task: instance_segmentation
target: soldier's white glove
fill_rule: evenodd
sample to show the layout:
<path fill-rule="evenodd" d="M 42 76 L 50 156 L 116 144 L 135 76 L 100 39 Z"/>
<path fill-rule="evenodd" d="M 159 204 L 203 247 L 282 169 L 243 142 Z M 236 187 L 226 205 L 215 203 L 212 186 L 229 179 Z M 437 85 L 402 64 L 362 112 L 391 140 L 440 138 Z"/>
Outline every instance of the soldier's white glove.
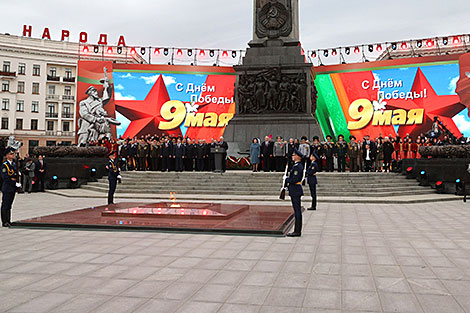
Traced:
<path fill-rule="evenodd" d="M 282 178 L 283 182 L 284 181 L 288 178 L 287 177 L 285 174 Z"/>
<path fill-rule="evenodd" d="M 16 185 L 17 188 L 21 188 L 21 183 L 17 182 Z"/>
<path fill-rule="evenodd" d="M 117 177 L 118 179 L 122 179 L 121 175 L 118 175 Z"/>

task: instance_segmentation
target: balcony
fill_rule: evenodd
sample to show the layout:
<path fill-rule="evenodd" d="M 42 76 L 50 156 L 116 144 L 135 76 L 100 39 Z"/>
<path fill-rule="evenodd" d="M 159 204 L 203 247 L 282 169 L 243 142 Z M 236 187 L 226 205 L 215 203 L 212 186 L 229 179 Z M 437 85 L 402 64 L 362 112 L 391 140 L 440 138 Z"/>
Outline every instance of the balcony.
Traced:
<path fill-rule="evenodd" d="M 56 95 L 50 94 L 46 96 L 46 99 L 49 100 L 59 100 L 59 95 Z"/>
<path fill-rule="evenodd" d="M 63 77 L 63 82 L 66 83 L 75 83 L 75 77 Z"/>
<path fill-rule="evenodd" d="M 67 131 L 69 132 L 65 131 L 62 131 L 60 135 L 64 137 L 74 137 L 75 135 L 75 133 L 73 132 Z"/>
<path fill-rule="evenodd" d="M 5 78 L 15 78 L 16 76 L 16 72 L 4 71 L 0 71 L 0 77 Z"/>
<path fill-rule="evenodd" d="M 46 112 L 46 118 L 58 118 L 58 113 L 50 112 Z"/>
<path fill-rule="evenodd" d="M 62 114 L 62 118 L 72 119 L 74 118 L 74 114 L 69 112 L 63 112 Z"/>
<path fill-rule="evenodd" d="M 46 131 L 45 134 L 47 136 L 65 137 L 74 137 L 75 135 L 75 133 L 74 132 L 58 131 Z"/>
<path fill-rule="evenodd" d="M 56 81 L 56 82 L 60 81 L 60 77 L 59 76 L 55 76 L 47 75 L 47 80 L 50 81 Z"/>
<path fill-rule="evenodd" d="M 62 98 L 62 100 L 73 100 L 76 98 L 72 95 L 63 95 Z"/>

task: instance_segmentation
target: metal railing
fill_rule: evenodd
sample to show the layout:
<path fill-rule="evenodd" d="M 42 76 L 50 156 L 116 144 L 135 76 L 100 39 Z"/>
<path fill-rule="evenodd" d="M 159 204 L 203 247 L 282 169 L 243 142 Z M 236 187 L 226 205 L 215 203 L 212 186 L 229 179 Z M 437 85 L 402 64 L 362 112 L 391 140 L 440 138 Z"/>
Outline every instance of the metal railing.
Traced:
<path fill-rule="evenodd" d="M 46 112 L 46 118 L 58 118 L 58 113 L 50 112 Z"/>
<path fill-rule="evenodd" d="M 46 99 L 49 100 L 59 100 L 59 95 L 54 95 L 50 94 L 46 96 Z"/>
<path fill-rule="evenodd" d="M 58 76 L 47 75 L 47 80 L 52 81 L 60 81 L 60 77 Z"/>

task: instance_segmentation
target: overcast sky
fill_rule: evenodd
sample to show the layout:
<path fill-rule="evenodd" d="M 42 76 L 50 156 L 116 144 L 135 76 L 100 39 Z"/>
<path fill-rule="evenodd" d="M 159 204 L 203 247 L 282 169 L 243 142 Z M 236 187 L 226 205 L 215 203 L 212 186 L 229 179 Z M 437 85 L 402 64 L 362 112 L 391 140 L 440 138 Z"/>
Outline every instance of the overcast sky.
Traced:
<path fill-rule="evenodd" d="M 236 49 L 244 49 L 252 36 L 252 0 L 81 0 L 77 1 L 49 0 L 22 0 L 18 1 L 0 0 L 2 15 L 0 22 L 0 33 L 8 33 L 21 36 L 23 24 L 33 25 L 33 37 L 40 37 L 45 26 L 50 28 L 53 39 L 60 39 L 61 28 L 71 30 L 71 40 L 77 41 L 79 32 L 86 31 L 89 35 L 89 42 L 96 43 L 101 32 L 109 35 L 109 44 L 116 44 L 119 36 L 125 35 L 127 45 Z M 300 23 L 301 41 L 304 48 L 308 50 L 386 41 L 393 41 L 455 34 L 470 33 L 470 0 L 397 0 L 393 1 L 373 0 L 300 0 Z"/>

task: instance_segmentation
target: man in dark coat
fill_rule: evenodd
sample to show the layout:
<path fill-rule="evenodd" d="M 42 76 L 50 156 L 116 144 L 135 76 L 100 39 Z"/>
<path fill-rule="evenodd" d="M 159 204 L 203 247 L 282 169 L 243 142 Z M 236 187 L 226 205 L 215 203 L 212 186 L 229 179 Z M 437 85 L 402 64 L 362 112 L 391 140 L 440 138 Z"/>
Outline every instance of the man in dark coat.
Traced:
<path fill-rule="evenodd" d="M 228 148 L 228 144 L 224 139 L 224 137 L 220 137 L 218 144 L 219 147 L 225 149 L 225 152 L 222 157 L 222 171 L 224 172 L 226 171 L 226 167 L 227 153 L 229 146 Z"/>
<path fill-rule="evenodd" d="M 38 186 L 38 190 L 39 192 L 43 192 L 45 191 L 44 182 L 46 174 L 47 169 L 47 165 L 44 159 L 43 155 L 39 155 L 36 164 L 35 168 Z"/>
<path fill-rule="evenodd" d="M 196 170 L 199 171 L 204 171 L 204 163 L 206 156 L 206 147 L 202 140 L 199 140 L 199 144 L 197 145 L 196 152 L 196 159 L 197 157 L 196 164 L 197 162 Z"/>
<path fill-rule="evenodd" d="M 183 172 L 184 167 L 184 163 L 183 161 L 185 158 L 185 148 L 181 141 L 181 138 L 178 138 L 177 141 L 176 145 L 174 147 L 175 167 L 175 171 L 178 172 Z"/>
<path fill-rule="evenodd" d="M 274 145 L 273 143 L 267 135 L 264 142 L 261 145 L 260 151 L 262 162 L 263 160 L 263 171 L 268 173 L 271 169 L 270 164 L 271 166 L 271 159 L 273 156 L 273 151 Z"/>
<path fill-rule="evenodd" d="M 194 168 L 193 156 L 194 152 L 194 147 L 192 143 L 190 138 L 187 138 L 186 142 L 184 143 L 185 151 L 185 157 L 184 159 L 185 171 L 189 171 L 192 172 Z"/>
<path fill-rule="evenodd" d="M 160 156 L 162 163 L 161 161 L 162 167 L 162 172 L 165 172 L 169 170 L 169 161 L 171 156 L 172 158 L 172 153 L 173 149 L 172 144 L 168 139 L 169 138 L 165 138 L 165 140 L 161 148 L 161 156 Z"/>
<path fill-rule="evenodd" d="M 384 164 L 384 168 L 385 172 L 390 171 L 391 164 L 392 160 L 392 156 L 394 151 L 394 147 L 392 143 L 390 141 L 388 137 L 385 137 L 383 145 Z"/>

